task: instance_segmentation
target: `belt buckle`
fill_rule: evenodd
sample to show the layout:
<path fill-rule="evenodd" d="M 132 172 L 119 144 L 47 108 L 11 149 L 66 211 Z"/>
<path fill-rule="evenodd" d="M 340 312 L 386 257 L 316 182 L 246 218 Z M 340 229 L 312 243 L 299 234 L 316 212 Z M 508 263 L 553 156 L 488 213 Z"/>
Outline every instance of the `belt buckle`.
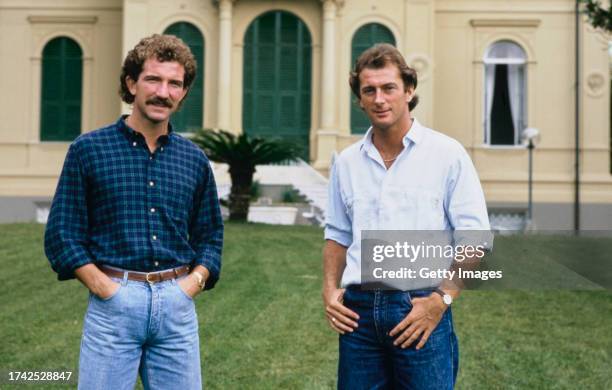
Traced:
<path fill-rule="evenodd" d="M 153 284 L 156 282 L 153 280 L 149 280 L 149 277 L 154 274 L 155 274 L 154 272 L 150 272 L 145 275 L 145 279 L 149 284 Z"/>

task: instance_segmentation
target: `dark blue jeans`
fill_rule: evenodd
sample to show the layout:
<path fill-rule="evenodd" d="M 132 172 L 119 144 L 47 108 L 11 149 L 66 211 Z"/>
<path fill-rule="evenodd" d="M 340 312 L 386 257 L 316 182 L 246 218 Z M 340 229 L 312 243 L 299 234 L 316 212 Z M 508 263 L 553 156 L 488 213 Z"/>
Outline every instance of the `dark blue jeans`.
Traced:
<path fill-rule="evenodd" d="M 417 390 L 428 389 L 442 390 L 454 388 L 458 367 L 458 344 L 453 328 L 451 308 L 448 308 L 423 348 L 416 350 L 417 340 L 408 348 L 402 349 L 393 345 L 394 339 L 387 334 L 412 310 L 411 298 L 427 296 L 432 291 L 422 290 L 408 292 L 394 291 L 362 291 L 358 288 L 348 288 L 344 295 L 344 305 L 359 314 L 358 327 L 354 332 L 340 336 L 339 349 L 338 389 L 413 389 Z"/>

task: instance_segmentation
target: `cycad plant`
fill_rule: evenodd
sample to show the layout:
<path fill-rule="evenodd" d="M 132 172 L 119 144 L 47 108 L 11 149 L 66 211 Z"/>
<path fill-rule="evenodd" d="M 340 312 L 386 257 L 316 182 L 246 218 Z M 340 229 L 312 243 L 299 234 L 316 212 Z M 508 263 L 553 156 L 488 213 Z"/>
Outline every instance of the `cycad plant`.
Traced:
<path fill-rule="evenodd" d="M 256 170 L 256 166 L 287 161 L 295 161 L 299 156 L 299 148 L 294 144 L 274 139 L 270 140 L 257 137 L 250 137 L 245 133 L 237 135 L 223 130 L 204 129 L 196 132 L 192 139 L 206 154 L 210 160 L 228 164 L 232 183 L 229 198 L 229 219 L 235 221 L 246 221 L 248 213 L 254 174 Z"/>

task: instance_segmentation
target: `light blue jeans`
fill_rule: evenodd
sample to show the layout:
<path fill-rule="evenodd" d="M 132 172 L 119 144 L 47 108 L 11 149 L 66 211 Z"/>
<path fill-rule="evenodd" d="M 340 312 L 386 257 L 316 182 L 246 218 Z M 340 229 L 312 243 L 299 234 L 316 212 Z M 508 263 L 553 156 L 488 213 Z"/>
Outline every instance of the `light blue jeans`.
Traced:
<path fill-rule="evenodd" d="M 152 284 L 124 279 L 111 278 L 122 285 L 115 294 L 104 300 L 90 293 L 88 309 L 85 316 L 79 363 L 79 389 L 89 390 L 94 389 L 108 390 L 133 389 L 139 372 L 145 389 L 174 389 L 189 390 L 202 388 L 197 314 L 195 310 L 194 301 L 179 287 L 177 279 Z"/>

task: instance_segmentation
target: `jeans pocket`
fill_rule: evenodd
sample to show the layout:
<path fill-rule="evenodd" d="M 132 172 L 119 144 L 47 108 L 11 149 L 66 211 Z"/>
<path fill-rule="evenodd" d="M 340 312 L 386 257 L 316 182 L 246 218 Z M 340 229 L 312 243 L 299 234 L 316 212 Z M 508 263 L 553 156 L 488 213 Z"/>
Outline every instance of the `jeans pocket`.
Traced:
<path fill-rule="evenodd" d="M 410 301 L 415 298 L 422 298 L 430 296 L 433 292 L 432 290 L 424 289 L 421 289 L 417 290 L 412 290 L 406 293 L 410 296 L 409 297 Z"/>
<path fill-rule="evenodd" d="M 344 292 L 341 303 L 346 307 L 354 311 L 355 311 L 361 308 L 366 308 L 370 306 L 367 299 L 363 295 L 361 292 L 356 292 L 349 288 L 347 288 Z"/>
<path fill-rule="evenodd" d="M 410 310 L 412 307 L 412 298 L 410 292 L 406 291 L 403 293 L 402 300 L 402 305 L 406 307 Z"/>
<path fill-rule="evenodd" d="M 112 281 L 119 284 L 119 286 L 115 292 L 108 297 L 104 298 L 100 297 L 97 295 L 92 293 L 93 297 L 103 302 L 109 302 L 115 298 L 120 293 L 123 288 L 123 284 L 120 279 L 112 278 L 111 279 Z"/>
<path fill-rule="evenodd" d="M 193 297 L 192 297 L 184 291 L 181 287 L 178 281 L 183 279 L 177 279 L 175 285 L 176 289 L 178 289 L 180 295 L 181 295 L 186 299 L 192 302 L 193 301 Z"/>
<path fill-rule="evenodd" d="M 391 312 L 391 321 L 394 327 L 396 325 L 404 319 L 405 319 L 412 309 L 412 304 L 410 295 L 408 292 L 404 292 L 399 300 L 395 301 L 394 308 Z"/>

